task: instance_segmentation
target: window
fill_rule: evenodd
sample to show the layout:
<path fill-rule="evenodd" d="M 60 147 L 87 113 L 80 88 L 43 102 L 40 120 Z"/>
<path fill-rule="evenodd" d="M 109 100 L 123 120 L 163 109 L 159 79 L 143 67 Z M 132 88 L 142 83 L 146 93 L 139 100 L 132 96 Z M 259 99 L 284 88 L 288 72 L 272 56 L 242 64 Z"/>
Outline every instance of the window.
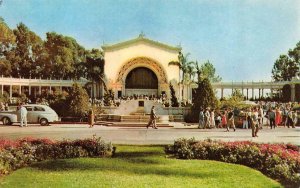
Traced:
<path fill-rule="evenodd" d="M 45 109 L 41 107 L 34 107 L 34 111 L 45 111 Z"/>
<path fill-rule="evenodd" d="M 33 107 L 26 107 L 27 111 L 33 111 Z"/>

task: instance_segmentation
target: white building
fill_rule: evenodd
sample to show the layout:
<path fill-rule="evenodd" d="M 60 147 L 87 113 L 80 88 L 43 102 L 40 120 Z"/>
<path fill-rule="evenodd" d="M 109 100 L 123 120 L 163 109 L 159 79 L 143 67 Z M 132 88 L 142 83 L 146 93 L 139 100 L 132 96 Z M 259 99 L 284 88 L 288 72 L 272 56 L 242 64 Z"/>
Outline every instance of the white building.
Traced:
<path fill-rule="evenodd" d="M 145 38 L 142 34 L 140 36 L 134 39 L 127 41 L 111 45 L 103 45 L 102 48 L 104 52 L 105 68 L 105 75 L 107 82 L 107 86 L 115 92 L 115 97 L 126 96 L 131 96 L 135 94 L 140 95 L 142 94 L 147 95 L 153 95 L 158 96 L 162 93 L 169 95 L 169 82 L 174 83 L 174 87 L 179 95 L 178 85 L 180 77 L 180 70 L 178 65 L 170 63 L 171 62 L 178 61 L 178 55 L 181 50 L 181 47 L 177 47 L 171 46 Z"/>

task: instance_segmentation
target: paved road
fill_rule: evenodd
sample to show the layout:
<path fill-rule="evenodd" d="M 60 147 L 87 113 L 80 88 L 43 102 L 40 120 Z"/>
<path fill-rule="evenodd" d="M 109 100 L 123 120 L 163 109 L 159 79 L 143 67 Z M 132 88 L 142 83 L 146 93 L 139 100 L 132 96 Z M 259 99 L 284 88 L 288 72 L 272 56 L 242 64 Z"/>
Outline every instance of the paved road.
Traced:
<path fill-rule="evenodd" d="M 170 144 L 174 142 L 174 140 L 182 137 L 189 138 L 193 137 L 198 140 L 208 139 L 207 138 L 227 141 L 248 140 L 257 142 L 286 143 L 292 143 L 300 146 L 300 127 L 296 128 L 278 128 L 274 130 L 267 128 L 260 130 L 258 138 L 251 138 L 251 129 L 238 129 L 234 133 L 232 129 L 230 132 L 225 132 L 225 129 L 197 129 L 195 125 L 185 126 L 179 123 L 175 123 L 173 128 L 164 128 L 154 129 L 150 128 L 148 129 L 140 127 L 114 127 L 96 126 L 93 128 L 88 128 L 88 125 L 65 124 L 48 126 L 44 127 L 36 125 L 30 125 L 29 127 L 7 126 L 0 125 L 0 137 L 5 138 L 11 138 L 13 139 L 31 136 L 32 137 L 45 138 L 45 137 L 58 140 L 67 139 L 90 138 L 94 135 L 101 137 L 106 141 L 110 141 L 114 144 Z"/>

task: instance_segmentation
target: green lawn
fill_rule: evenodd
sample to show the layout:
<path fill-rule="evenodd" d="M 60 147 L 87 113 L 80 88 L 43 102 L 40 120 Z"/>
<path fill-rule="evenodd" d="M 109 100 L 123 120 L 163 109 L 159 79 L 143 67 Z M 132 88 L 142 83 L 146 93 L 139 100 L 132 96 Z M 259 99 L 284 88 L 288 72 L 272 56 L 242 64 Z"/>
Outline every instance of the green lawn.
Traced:
<path fill-rule="evenodd" d="M 0 187 L 22 187 L 26 188 L 33 187 L 120 187 L 161 187 L 165 188 L 168 187 L 172 188 L 177 187 L 235 187 L 242 188 L 251 187 L 255 188 L 262 187 L 281 187 L 280 184 L 266 177 L 258 171 L 243 166 L 211 161 L 167 159 L 164 153 L 163 147 L 157 146 L 118 146 L 115 158 L 84 158 L 61 160 L 40 162 L 26 168 L 20 169 L 5 177 L 0 180 Z"/>

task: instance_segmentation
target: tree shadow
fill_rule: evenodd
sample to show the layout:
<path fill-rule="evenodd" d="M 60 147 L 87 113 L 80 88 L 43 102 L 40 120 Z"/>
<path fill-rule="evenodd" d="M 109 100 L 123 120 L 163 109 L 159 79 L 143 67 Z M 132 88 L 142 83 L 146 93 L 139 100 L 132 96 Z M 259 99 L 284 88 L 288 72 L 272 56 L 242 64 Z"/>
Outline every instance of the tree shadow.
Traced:
<path fill-rule="evenodd" d="M 121 151 L 117 152 L 113 158 L 96 158 L 76 159 L 66 159 L 50 160 L 36 163 L 30 166 L 41 171 L 46 171 L 50 172 L 57 171 L 105 171 L 109 172 L 113 171 L 122 173 L 142 175 L 148 175 L 171 176 L 190 177 L 195 178 L 199 178 L 216 177 L 216 174 L 209 172 L 204 172 L 199 169 L 199 171 L 191 170 L 187 168 L 183 169 L 178 167 L 179 166 L 170 167 L 173 163 L 167 159 L 164 158 L 162 151 Z"/>

